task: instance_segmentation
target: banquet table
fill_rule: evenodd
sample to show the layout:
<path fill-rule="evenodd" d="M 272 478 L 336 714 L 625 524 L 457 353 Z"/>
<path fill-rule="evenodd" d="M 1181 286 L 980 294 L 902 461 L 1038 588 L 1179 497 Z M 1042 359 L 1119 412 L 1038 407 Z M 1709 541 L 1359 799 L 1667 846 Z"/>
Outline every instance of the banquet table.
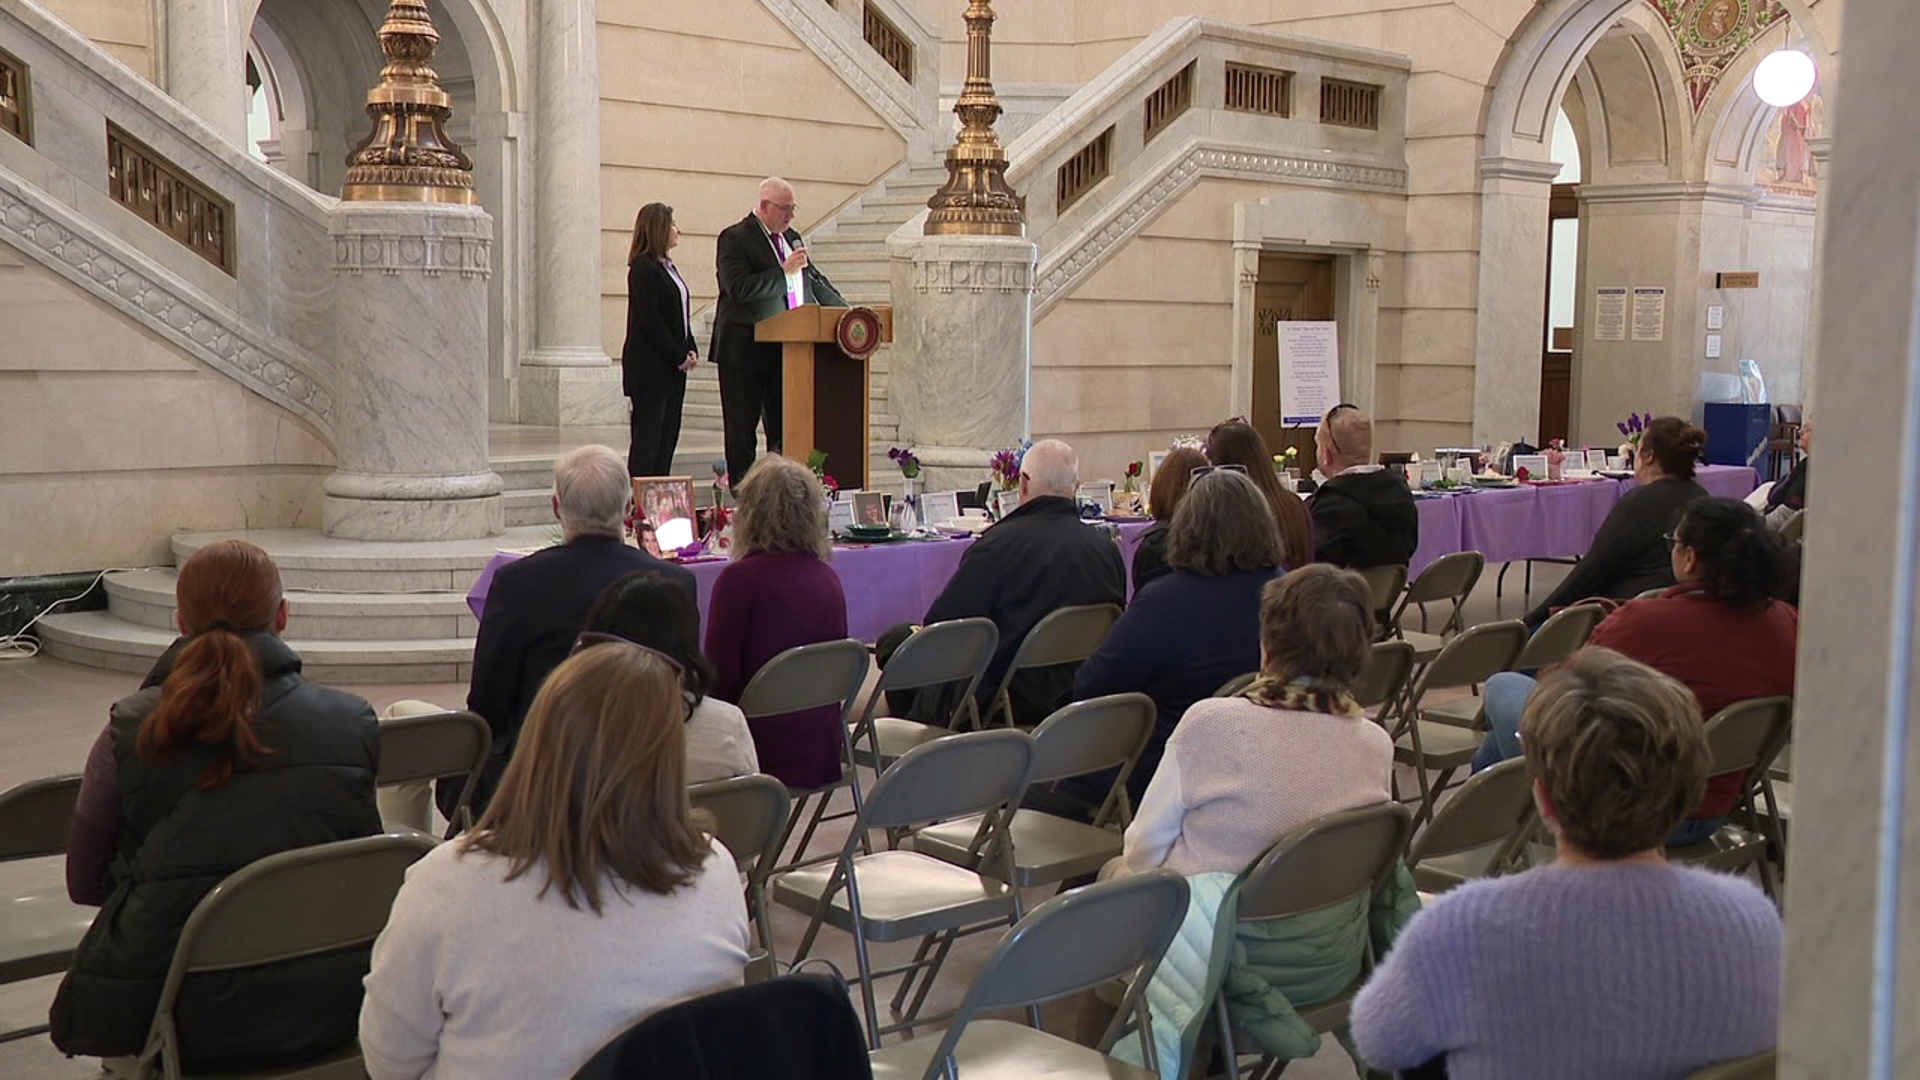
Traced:
<path fill-rule="evenodd" d="M 973 537 L 904 540 L 872 545 L 836 544 L 830 564 L 840 577 L 847 602 L 849 636 L 871 643 L 892 626 L 920 621 L 953 574 Z M 719 557 L 682 563 L 696 578 L 703 636 L 712 590 L 728 560 Z M 475 617 L 481 619 L 491 583 L 499 568 L 524 556 L 526 552 L 504 551 L 494 554 L 466 596 Z M 1152 523 L 1131 521 L 1115 524 L 1124 565 L 1129 567 L 1141 536 Z"/>

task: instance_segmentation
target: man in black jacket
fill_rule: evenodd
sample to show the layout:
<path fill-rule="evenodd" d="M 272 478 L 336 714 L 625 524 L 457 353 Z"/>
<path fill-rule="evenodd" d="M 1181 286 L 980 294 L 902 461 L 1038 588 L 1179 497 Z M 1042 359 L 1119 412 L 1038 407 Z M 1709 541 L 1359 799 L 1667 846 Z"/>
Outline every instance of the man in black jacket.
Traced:
<path fill-rule="evenodd" d="M 493 733 L 492 758 L 476 786 L 471 809 L 476 817 L 484 810 L 512 753 L 522 721 L 546 677 L 567 657 L 600 591 L 615 580 L 638 569 L 657 573 L 680 584 L 697 603 L 697 585 L 691 572 L 624 543 L 624 521 L 632 500 L 626 461 L 610 447 L 591 445 L 574 450 L 556 462 L 553 510 L 561 524 L 563 543 L 500 567 L 488 590 L 476 642 L 467 708 L 486 719 Z M 443 814 L 450 816 L 461 785 L 443 780 L 436 795 Z"/>
<path fill-rule="evenodd" d="M 1354 406 L 1342 404 L 1329 411 L 1316 431 L 1317 464 L 1325 479 L 1309 501 L 1316 547 L 1316 560 L 1356 571 L 1382 565 L 1409 565 L 1418 544 L 1419 521 L 1414 499 L 1401 473 L 1374 463 L 1371 419 Z"/>
<path fill-rule="evenodd" d="M 792 185 L 774 176 L 761 182 L 755 209 L 744 218 L 721 232 L 717 240 L 716 265 L 719 290 L 710 355 L 719 372 L 725 447 L 731 484 L 737 489 L 758 453 L 757 424 L 765 423 L 768 451 L 775 454 L 782 450 L 782 383 L 781 344 L 756 342 L 753 328 L 761 320 L 806 303 L 843 307 L 847 302 L 823 274 L 811 265 L 799 233 L 790 227 L 798 206 Z"/>
<path fill-rule="evenodd" d="M 1042 440 L 1027 450 L 1019 476 L 1020 505 L 969 547 L 951 579 L 927 612 L 925 624 L 984 615 L 998 626 L 1000 641 L 979 688 L 982 715 L 1027 633 L 1046 616 L 1059 608 L 1102 603 L 1125 604 L 1126 574 L 1117 546 L 1105 532 L 1082 524 L 1077 510 L 1078 459 L 1071 447 L 1059 440 Z M 1063 667 L 1026 671 L 1008 687 L 1015 721 L 1023 725 L 1037 724 L 1064 702 L 1071 690 L 1073 670 Z M 920 694 L 910 715 L 923 722 L 946 724 L 958 699 L 958 690 Z"/>

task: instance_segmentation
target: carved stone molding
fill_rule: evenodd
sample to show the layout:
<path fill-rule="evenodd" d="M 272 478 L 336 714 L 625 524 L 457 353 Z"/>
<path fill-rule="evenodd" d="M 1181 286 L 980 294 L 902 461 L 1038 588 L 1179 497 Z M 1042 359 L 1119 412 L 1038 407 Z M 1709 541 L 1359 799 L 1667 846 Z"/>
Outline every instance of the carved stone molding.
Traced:
<path fill-rule="evenodd" d="M 430 277 L 456 273 L 467 278 L 487 278 L 490 274 L 490 240 L 484 237 L 462 236 L 396 236 L 372 231 L 337 234 L 333 237 L 336 271 L 352 274 L 374 273 L 387 274 L 418 273 Z"/>
<path fill-rule="evenodd" d="M 1033 291 L 1032 264 L 1021 261 L 938 260 L 922 262 L 916 260 L 912 267 L 912 286 L 917 293 L 990 292 L 1020 293 Z"/>
<path fill-rule="evenodd" d="M 314 423 L 331 439 L 335 405 L 324 363 L 241 322 L 237 315 L 183 282 L 167 280 L 167 273 L 145 256 L 85 227 L 63 206 L 56 204 L 5 170 L 0 170 L 0 240 L 16 247 L 44 265 L 270 401 Z"/>
<path fill-rule="evenodd" d="M 1089 225 L 1078 242 L 1064 245 L 1043 260 L 1033 307 L 1036 320 L 1058 302 L 1080 278 L 1094 270 L 1120 242 L 1132 235 L 1202 177 L 1284 181 L 1404 195 L 1407 183 L 1407 170 L 1218 147 L 1197 146 L 1170 163 L 1164 171 L 1129 202 L 1116 202 L 1099 221 Z"/>
<path fill-rule="evenodd" d="M 937 101 L 919 101 L 913 87 L 862 42 L 853 45 L 830 31 L 822 20 L 844 25 L 830 10 L 815 15 L 793 0 L 761 0 L 762 4 L 860 95 L 862 99 L 904 137 L 924 132 Z M 872 66 L 863 62 L 855 48 L 867 51 Z M 926 43 L 916 43 L 916 52 L 927 52 Z M 884 72 L 884 78 L 875 72 Z"/>

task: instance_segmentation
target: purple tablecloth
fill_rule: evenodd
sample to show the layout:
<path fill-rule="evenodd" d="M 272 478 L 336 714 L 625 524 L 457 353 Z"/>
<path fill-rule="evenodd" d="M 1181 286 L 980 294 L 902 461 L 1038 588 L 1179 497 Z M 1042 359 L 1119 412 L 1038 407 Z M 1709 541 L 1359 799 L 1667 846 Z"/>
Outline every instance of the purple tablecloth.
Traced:
<path fill-rule="evenodd" d="M 933 541 L 897 541 L 888 544 L 836 546 L 831 563 L 840 577 L 847 601 L 849 635 L 869 643 L 895 624 L 919 622 L 955 571 L 972 538 Z M 467 594 L 468 605 L 477 618 L 481 617 L 493 577 L 501 566 L 523 557 L 523 553 L 502 551 L 491 558 Z M 723 559 L 685 564 L 696 578 L 703 636 L 713 585 L 729 562 Z M 1131 522 L 1117 525 L 1123 561 L 1130 569 L 1133 553 L 1149 523 Z"/>

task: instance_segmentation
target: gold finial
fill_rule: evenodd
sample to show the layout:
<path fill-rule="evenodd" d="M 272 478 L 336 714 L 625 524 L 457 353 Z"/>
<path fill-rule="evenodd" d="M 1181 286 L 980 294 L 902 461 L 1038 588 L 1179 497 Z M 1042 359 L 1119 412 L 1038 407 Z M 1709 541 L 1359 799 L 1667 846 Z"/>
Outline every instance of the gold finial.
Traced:
<path fill-rule="evenodd" d="M 439 41 L 424 0 L 391 0 L 387 16 L 378 33 L 388 63 L 381 73 L 381 83 L 367 93 L 367 112 L 374 122 L 368 137 L 348 155 L 343 200 L 474 204 L 477 200 L 473 187 L 472 162 L 446 134 L 443 126 L 451 113 L 451 97 L 439 87 L 436 73 L 428 66 Z"/>
<path fill-rule="evenodd" d="M 953 109 L 963 123 L 955 143 L 946 153 L 948 179 L 928 203 L 931 212 L 924 228 L 925 235 L 1025 235 L 1024 198 L 1014 192 L 1006 180 L 1007 159 L 992 126 L 1003 111 L 994 93 L 990 71 L 991 27 L 995 17 L 989 0 L 970 0 L 965 16 L 968 42 L 967 73 L 963 92 Z"/>

